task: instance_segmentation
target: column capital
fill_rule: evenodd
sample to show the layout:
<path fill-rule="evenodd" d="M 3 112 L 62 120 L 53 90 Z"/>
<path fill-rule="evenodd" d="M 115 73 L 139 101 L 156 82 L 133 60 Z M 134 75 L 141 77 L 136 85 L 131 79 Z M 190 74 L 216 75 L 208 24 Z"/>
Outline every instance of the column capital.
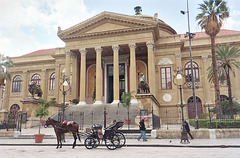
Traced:
<path fill-rule="evenodd" d="M 72 52 L 70 51 L 72 50 L 65 50 L 65 54 L 66 56 L 70 56 Z"/>
<path fill-rule="evenodd" d="M 205 63 L 208 59 L 208 56 L 202 56 L 202 59 Z"/>
<path fill-rule="evenodd" d="M 132 48 L 133 49 L 135 50 L 136 48 L 136 44 L 135 43 L 132 43 L 128 44 L 128 45 L 131 51 Z"/>
<path fill-rule="evenodd" d="M 112 45 L 112 49 L 115 51 L 119 51 L 120 48 L 119 45 Z"/>
<path fill-rule="evenodd" d="M 155 46 L 155 45 L 154 41 L 149 41 L 147 42 L 146 43 L 146 44 L 148 48 L 152 48 L 152 50 Z"/>
<path fill-rule="evenodd" d="M 100 47 L 95 47 L 95 51 L 98 53 L 100 53 L 104 50 Z"/>
<path fill-rule="evenodd" d="M 42 69 L 42 72 L 46 72 L 47 70 L 46 69 Z"/>
<path fill-rule="evenodd" d="M 79 49 L 79 50 L 81 54 L 82 55 L 86 55 L 87 52 L 86 48 L 83 48 Z"/>

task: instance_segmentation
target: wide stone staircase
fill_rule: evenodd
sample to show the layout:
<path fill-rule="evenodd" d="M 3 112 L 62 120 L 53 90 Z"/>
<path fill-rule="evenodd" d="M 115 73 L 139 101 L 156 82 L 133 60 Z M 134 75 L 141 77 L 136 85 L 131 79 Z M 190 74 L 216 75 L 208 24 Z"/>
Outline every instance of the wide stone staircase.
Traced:
<path fill-rule="evenodd" d="M 94 124 L 100 124 L 104 127 L 104 111 L 106 111 L 106 125 L 107 125 L 114 120 L 124 122 L 125 117 L 126 118 L 128 118 L 127 113 L 127 109 L 121 105 L 111 104 L 102 104 L 98 105 L 92 104 L 87 104 L 85 105 L 71 105 L 66 108 L 64 113 L 65 113 L 64 117 L 66 121 L 73 121 L 77 122 L 82 130 L 86 130 L 88 128 L 92 128 L 90 127 Z M 131 122 L 129 126 L 124 123 L 124 126 L 120 129 L 124 134 L 127 138 L 133 138 L 135 139 L 140 133 L 137 121 L 135 126 L 135 117 L 140 114 L 138 114 L 138 104 L 131 104 L 129 111 L 129 117 L 131 120 Z M 149 128 L 146 133 L 147 138 L 151 138 L 151 129 Z M 52 117 L 56 120 L 58 120 L 58 114 L 56 114 Z"/>

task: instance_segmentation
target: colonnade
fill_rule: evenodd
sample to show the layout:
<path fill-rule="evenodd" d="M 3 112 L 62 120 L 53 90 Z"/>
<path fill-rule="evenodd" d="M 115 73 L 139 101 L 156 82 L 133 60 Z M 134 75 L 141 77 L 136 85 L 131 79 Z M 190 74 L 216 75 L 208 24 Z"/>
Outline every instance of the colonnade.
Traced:
<path fill-rule="evenodd" d="M 120 46 L 118 45 L 112 45 L 113 55 L 113 104 L 117 104 L 120 100 L 119 95 L 119 54 Z M 80 82 L 79 86 L 80 92 L 79 102 L 78 105 L 82 105 L 86 104 L 86 99 L 85 101 L 86 95 L 86 64 L 87 48 L 80 48 L 79 50 L 81 58 L 80 65 Z M 103 48 L 100 46 L 94 48 L 96 53 L 96 92 L 95 103 L 93 104 L 102 104 L 102 77 L 101 73 L 102 57 Z M 146 44 L 148 52 L 148 73 L 149 85 L 151 89 L 151 92 L 154 96 L 155 92 L 155 74 L 154 53 L 154 42 L 152 41 L 150 42 L 146 42 Z M 128 44 L 128 46 L 130 50 L 130 71 L 129 75 L 130 79 L 129 78 L 130 84 L 130 92 L 134 93 L 131 95 L 135 95 L 137 91 L 136 82 L 136 50 L 137 46 L 136 43 L 130 43 L 132 44 Z M 70 60 L 69 51 L 66 51 L 66 67 L 65 74 L 68 78 L 70 74 Z M 136 101 L 136 99 L 132 99 L 132 103 Z M 75 77 L 77 76 L 73 76 L 73 78 Z"/>

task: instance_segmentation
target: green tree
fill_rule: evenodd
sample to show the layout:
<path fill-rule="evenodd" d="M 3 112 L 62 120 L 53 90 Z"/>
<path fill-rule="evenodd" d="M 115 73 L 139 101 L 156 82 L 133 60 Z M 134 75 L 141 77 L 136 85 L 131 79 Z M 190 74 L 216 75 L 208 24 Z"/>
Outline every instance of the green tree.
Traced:
<path fill-rule="evenodd" d="M 225 115 L 230 115 L 229 100 L 224 100 L 226 101 L 221 102 L 222 114 Z M 233 101 L 233 114 L 240 114 L 240 104 L 237 102 Z M 212 112 L 216 113 L 216 107 L 215 107 L 211 109 L 211 113 Z"/>
<path fill-rule="evenodd" d="M 240 56 L 240 49 L 236 47 L 230 47 L 229 44 L 225 45 L 220 47 L 220 45 L 216 51 L 217 66 L 218 72 L 218 77 L 220 82 L 223 83 L 226 81 L 227 81 L 228 91 L 229 102 L 230 114 L 231 118 L 233 118 L 233 106 L 232 95 L 231 84 L 230 73 L 232 73 L 235 78 L 235 68 L 239 70 L 240 68 L 240 63 L 238 60 Z M 208 75 L 211 82 L 212 79 L 212 70 L 210 67 L 210 72 Z"/>
<path fill-rule="evenodd" d="M 127 93 L 129 92 L 126 92 L 122 94 L 121 97 L 121 103 L 120 104 L 127 109 L 128 121 L 129 119 L 129 112 L 131 104 L 131 98 L 132 98 L 134 97 L 130 94 L 133 92 Z M 129 130 L 129 126 L 128 124 L 128 128 Z"/>
<path fill-rule="evenodd" d="M 4 55 L 0 53 L 0 82 L 1 80 L 0 84 L 4 84 L 4 79 L 9 80 L 11 79 L 11 73 L 9 71 L 10 68 L 13 67 L 13 63 L 12 62 L 8 56 L 4 56 Z"/>
<path fill-rule="evenodd" d="M 37 109 L 36 107 L 35 113 L 35 117 L 39 117 L 40 119 L 39 131 L 38 134 L 40 134 L 40 131 L 41 121 L 43 117 L 48 116 L 49 113 L 48 108 L 52 103 L 53 105 L 53 101 L 51 100 L 52 101 L 47 101 L 43 99 L 39 99 Z"/>
<path fill-rule="evenodd" d="M 199 20 L 198 25 L 200 25 L 201 29 L 204 29 L 206 34 L 210 36 L 211 42 L 212 65 L 213 67 L 213 77 L 215 93 L 215 105 L 217 108 L 217 118 L 221 118 L 221 114 L 220 97 L 219 83 L 218 78 L 217 67 L 215 49 L 215 38 L 218 33 L 219 33 L 222 26 L 222 23 L 224 19 L 229 17 L 229 9 L 228 9 L 226 1 L 222 0 L 204 0 L 203 3 L 199 4 L 200 7 L 198 9 L 202 11 L 196 16 L 196 20 Z"/>

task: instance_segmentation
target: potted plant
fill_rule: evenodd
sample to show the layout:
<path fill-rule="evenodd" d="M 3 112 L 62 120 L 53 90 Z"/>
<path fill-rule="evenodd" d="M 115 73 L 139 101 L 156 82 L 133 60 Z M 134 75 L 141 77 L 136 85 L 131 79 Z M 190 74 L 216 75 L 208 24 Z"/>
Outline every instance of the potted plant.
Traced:
<path fill-rule="evenodd" d="M 79 100 L 77 99 L 73 99 L 72 102 L 74 105 L 78 104 L 79 102 Z"/>
<path fill-rule="evenodd" d="M 42 143 L 43 139 L 45 135 L 46 134 L 41 134 L 40 130 L 41 128 L 41 122 L 42 118 L 48 115 L 49 111 L 48 112 L 48 108 L 52 103 L 50 100 L 49 102 L 43 99 L 39 99 L 37 109 L 35 111 L 35 117 L 39 117 L 40 118 L 40 122 L 39 127 L 38 134 L 34 134 L 35 138 L 35 143 Z"/>
<path fill-rule="evenodd" d="M 124 120 L 127 125 L 128 125 L 128 130 L 129 128 L 129 124 L 131 123 L 131 119 L 129 117 L 129 111 L 131 104 L 131 98 L 132 98 L 134 97 L 130 94 L 133 92 L 127 93 L 129 92 L 126 92 L 122 94 L 120 104 L 127 109 L 127 112 L 128 118 L 125 118 Z"/>

